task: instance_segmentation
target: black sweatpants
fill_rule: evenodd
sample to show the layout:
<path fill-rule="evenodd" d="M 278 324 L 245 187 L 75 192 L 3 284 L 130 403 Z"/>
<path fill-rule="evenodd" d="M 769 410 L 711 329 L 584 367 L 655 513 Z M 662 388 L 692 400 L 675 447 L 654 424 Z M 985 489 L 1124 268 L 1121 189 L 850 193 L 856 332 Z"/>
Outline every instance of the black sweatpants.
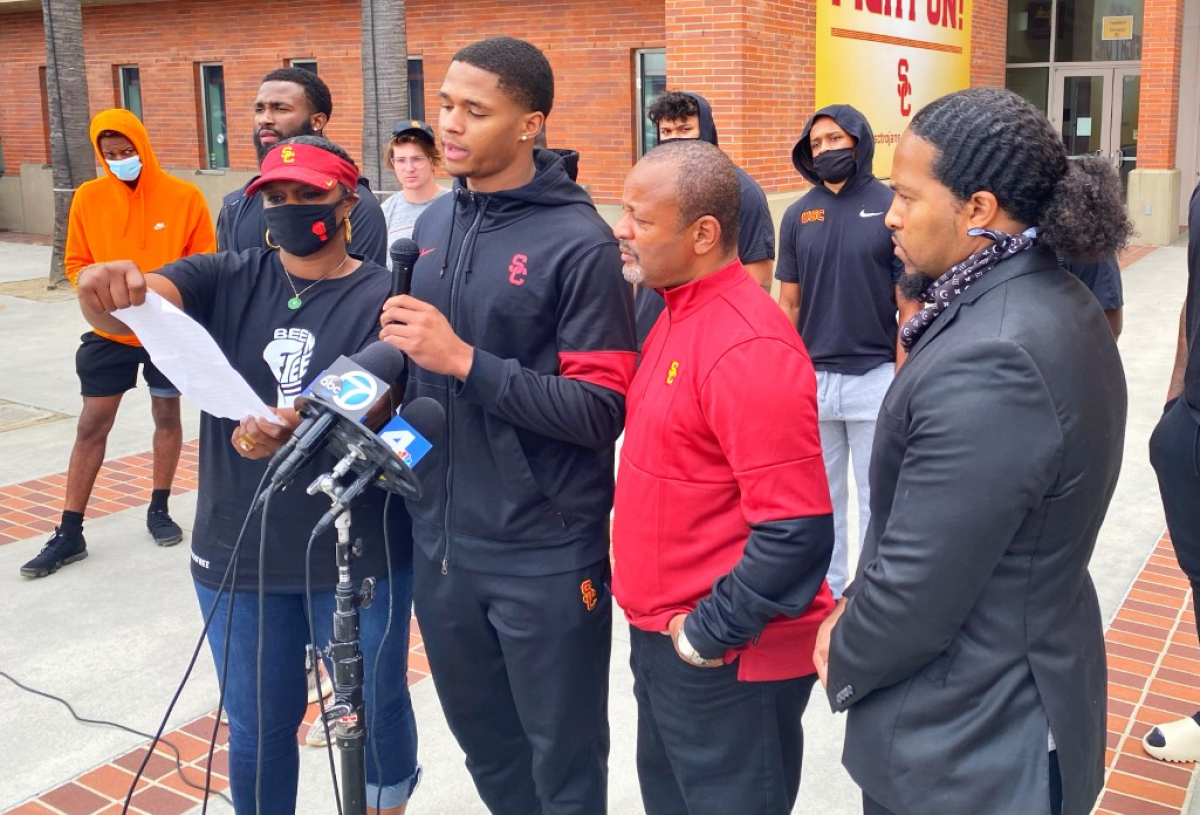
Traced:
<path fill-rule="evenodd" d="M 1182 399 L 1177 399 L 1165 411 L 1150 439 L 1150 458 L 1158 478 L 1168 528 L 1179 565 L 1192 585 L 1194 609 L 1200 594 L 1200 426 Z"/>
<path fill-rule="evenodd" d="M 774 682 L 738 682 L 736 662 L 715 668 L 700 668 L 684 662 L 676 652 L 670 637 L 630 627 L 631 661 L 638 711 L 637 769 L 646 815 L 789 815 L 795 803 L 800 781 L 803 750 L 802 717 L 816 679 L 815 675 Z"/>
<path fill-rule="evenodd" d="M 610 741 L 607 715 L 612 619 L 609 560 L 569 573 L 533 577 L 481 574 L 452 563 L 448 575 L 418 547 L 414 555 L 414 604 L 437 692 L 451 731 L 466 754 L 466 763 L 482 800 L 493 815 L 604 815 L 607 801 L 607 762 Z"/>

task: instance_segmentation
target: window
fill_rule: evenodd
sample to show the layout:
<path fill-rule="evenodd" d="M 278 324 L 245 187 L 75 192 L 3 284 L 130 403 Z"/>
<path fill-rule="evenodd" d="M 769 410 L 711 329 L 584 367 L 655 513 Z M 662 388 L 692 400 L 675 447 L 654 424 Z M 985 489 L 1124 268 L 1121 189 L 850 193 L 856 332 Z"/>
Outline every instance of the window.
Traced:
<path fill-rule="evenodd" d="M 290 66 L 307 70 L 314 74 L 318 74 L 318 64 L 316 60 L 312 58 L 305 58 L 301 59 L 293 59 L 289 61 Z"/>
<path fill-rule="evenodd" d="M 119 103 L 121 107 L 133 113 L 139 120 L 143 120 L 142 98 L 140 86 L 140 77 L 138 65 L 127 65 L 117 67 L 119 94 Z"/>
<path fill-rule="evenodd" d="M 665 49 L 645 49 L 635 51 L 635 80 L 636 90 L 635 113 L 637 140 L 637 158 L 657 144 L 657 129 L 647 116 L 647 110 L 654 99 L 666 90 L 666 58 Z"/>
<path fill-rule="evenodd" d="M 205 167 L 209 169 L 224 169 L 229 167 L 226 121 L 226 109 L 223 65 L 213 63 L 203 63 L 199 66 L 200 72 L 201 105 L 203 118 L 205 159 Z"/>
<path fill-rule="evenodd" d="M 419 56 L 414 57 L 410 56 L 407 62 L 408 71 L 407 86 L 410 118 L 425 121 L 424 79 L 423 62 L 423 57 Z"/>
<path fill-rule="evenodd" d="M 1020 95 L 1033 104 L 1044 114 L 1048 114 L 1049 68 L 1045 67 L 1011 67 L 1006 70 L 1006 80 L 1005 87 Z"/>

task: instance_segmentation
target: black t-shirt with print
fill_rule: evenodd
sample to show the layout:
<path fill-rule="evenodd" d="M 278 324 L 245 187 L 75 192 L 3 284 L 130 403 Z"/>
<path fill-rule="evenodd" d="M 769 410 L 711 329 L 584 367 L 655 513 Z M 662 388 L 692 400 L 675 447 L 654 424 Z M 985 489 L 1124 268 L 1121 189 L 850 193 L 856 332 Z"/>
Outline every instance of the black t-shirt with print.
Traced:
<path fill-rule="evenodd" d="M 862 177 L 836 194 L 818 185 L 787 209 L 781 229 L 780 254 L 775 277 L 785 283 L 799 283 L 801 300 L 798 329 L 816 369 L 859 376 L 882 364 L 894 361 L 897 332 L 897 307 L 894 287 L 904 272 L 901 262 L 895 257 L 891 234 L 884 220 L 893 198 L 893 192 L 873 177 Z"/>
<path fill-rule="evenodd" d="M 367 260 L 349 276 L 317 283 L 303 293 L 303 307 L 291 311 L 286 304 L 293 294 L 277 251 L 254 248 L 237 254 L 227 252 L 187 257 L 158 270 L 180 290 L 185 311 L 207 329 L 233 366 L 268 406 L 291 407 L 296 395 L 341 355 L 353 354 L 377 340 L 379 311 L 391 288 L 387 270 Z M 238 422 L 205 414 L 201 417 L 197 514 L 192 535 L 192 575 L 203 584 L 215 588 L 222 579 L 244 518 L 269 459 L 247 460 L 238 455 L 230 440 Z M 305 587 L 305 550 L 312 529 L 330 505 L 325 495 L 308 496 L 304 488 L 336 462 L 331 454 L 323 452 L 298 471 L 289 488 L 272 496 L 269 508 L 264 576 L 268 592 L 303 592 Z M 352 535 L 364 541 L 363 555 L 355 561 L 354 578 L 386 574 L 383 527 L 384 491 L 370 488 L 353 507 Z M 393 570 L 411 559 L 411 529 L 402 499 L 391 499 L 388 532 Z M 254 590 L 257 586 L 261 518 L 255 515 L 246 530 L 238 565 L 238 589 Z M 333 530 L 316 540 L 311 557 L 313 590 L 328 590 L 337 583 Z M 311 281 L 291 278 L 297 290 L 311 285 Z"/>

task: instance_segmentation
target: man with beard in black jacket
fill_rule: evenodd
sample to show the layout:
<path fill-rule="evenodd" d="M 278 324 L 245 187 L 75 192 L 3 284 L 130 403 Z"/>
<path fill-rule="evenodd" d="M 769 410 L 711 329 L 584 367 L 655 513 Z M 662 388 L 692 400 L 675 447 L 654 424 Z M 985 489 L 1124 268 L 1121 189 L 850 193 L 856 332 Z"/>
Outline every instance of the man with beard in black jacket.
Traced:
<path fill-rule="evenodd" d="M 319 76 L 303 68 L 288 67 L 274 70 L 264 76 L 254 103 L 254 145 L 260 162 L 269 150 L 280 141 L 302 135 L 323 136 L 333 107 L 329 88 Z M 251 247 L 266 248 L 272 243 L 266 234 L 261 191 L 249 196 L 245 194 L 247 184 L 225 196 L 217 220 L 217 244 L 220 251 L 240 252 Z M 387 225 L 379 202 L 370 188 L 367 178 L 360 176 L 356 190 L 359 200 L 346 224 L 348 251 L 382 265 L 387 263 Z"/>
<path fill-rule="evenodd" d="M 611 629 L 609 517 L 613 501 L 613 457 L 636 357 L 633 316 L 616 241 L 584 190 L 570 180 L 561 157 L 533 145 L 553 102 L 553 73 L 544 55 L 528 42 L 500 36 L 469 45 L 455 54 L 441 88 L 440 140 L 448 171 L 456 177 L 453 192 L 434 201 L 413 230 L 420 251 L 410 294 L 386 302 L 380 335 L 412 360 L 404 398 L 433 397 L 447 410 L 446 442 L 423 460 L 424 496 L 408 504 L 414 520 L 414 601 L 439 698 L 482 799 L 494 814 L 601 815 L 606 811 L 609 738 L 607 703 Z"/>
<path fill-rule="evenodd" d="M 766 195 L 756 181 L 742 169 L 735 165 L 739 180 L 740 200 L 738 255 L 748 274 L 766 291 L 770 292 L 775 252 L 775 232 Z M 674 139 L 698 139 L 720 147 L 711 106 L 705 98 L 697 94 L 678 91 L 668 91 L 658 96 L 647 111 L 648 117 L 658 130 L 659 143 Z M 655 290 L 639 287 L 635 297 L 639 349 L 665 306 L 664 298 Z"/>
<path fill-rule="evenodd" d="M 898 342 L 898 329 L 921 305 L 904 297 L 896 284 L 904 269 L 893 253 L 891 234 L 883 220 L 894 194 L 873 175 L 874 135 L 864 115 L 849 105 L 831 105 L 816 112 L 806 124 L 792 152 L 794 167 L 814 187 L 786 211 L 780 237 L 780 261 L 775 275 L 781 282 L 779 303 L 798 330 L 817 371 L 819 423 L 823 453 L 834 507 L 835 546 L 828 577 L 835 599 L 841 596 L 849 578 L 849 550 L 859 551 L 870 519 L 868 471 L 878 409 L 904 353 Z M 852 460 L 859 510 L 858 538 L 851 543 L 848 532 L 848 473 Z"/>

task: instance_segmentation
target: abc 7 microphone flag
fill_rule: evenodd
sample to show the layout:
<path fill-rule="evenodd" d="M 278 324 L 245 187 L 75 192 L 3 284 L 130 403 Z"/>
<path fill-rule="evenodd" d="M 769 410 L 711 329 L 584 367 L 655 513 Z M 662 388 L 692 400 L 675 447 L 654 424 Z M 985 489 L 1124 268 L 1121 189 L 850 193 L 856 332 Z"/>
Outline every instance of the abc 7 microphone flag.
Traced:
<path fill-rule="evenodd" d="M 303 395 L 334 406 L 347 418 L 360 423 L 388 387 L 387 383 L 365 370 L 351 359 L 342 356 L 309 386 Z M 411 468 L 417 464 L 431 448 L 431 443 L 398 414 L 392 417 L 376 434 L 399 459 Z"/>

